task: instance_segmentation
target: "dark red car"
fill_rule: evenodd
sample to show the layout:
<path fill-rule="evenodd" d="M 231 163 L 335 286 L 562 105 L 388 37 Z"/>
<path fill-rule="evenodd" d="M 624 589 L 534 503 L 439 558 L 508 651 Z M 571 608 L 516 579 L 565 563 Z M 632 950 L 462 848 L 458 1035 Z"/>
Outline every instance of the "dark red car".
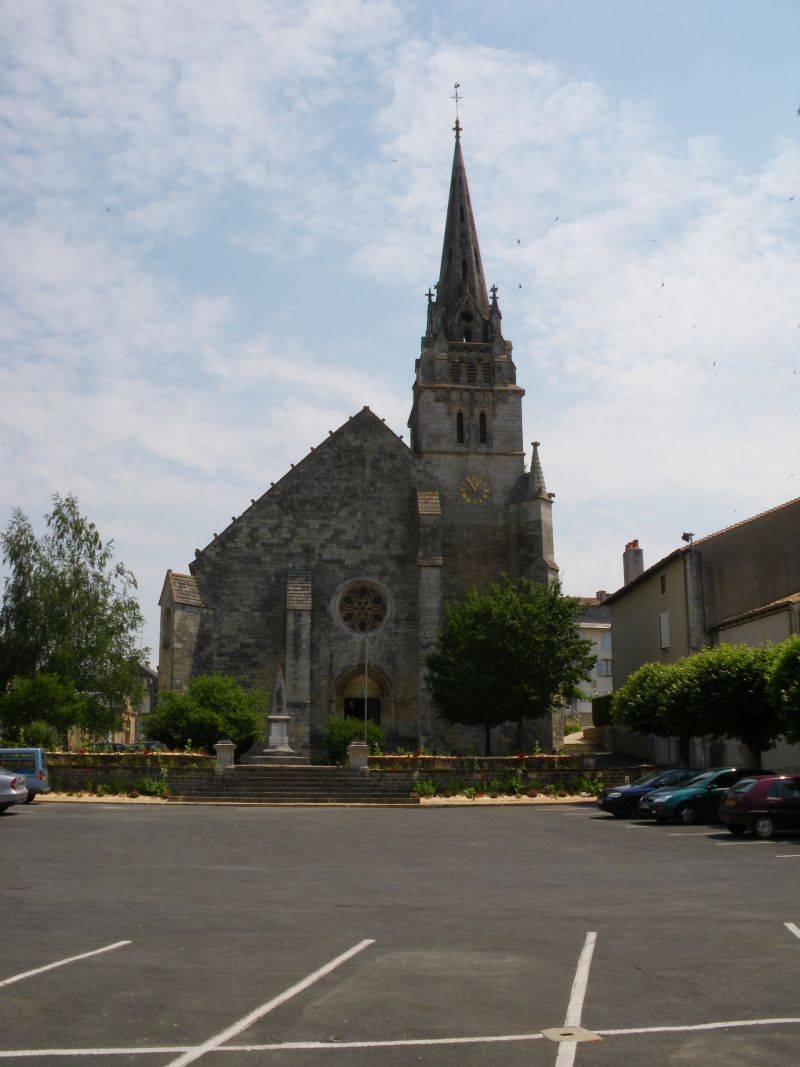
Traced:
<path fill-rule="evenodd" d="M 762 839 L 772 838 L 778 831 L 800 831 L 800 777 L 784 775 L 743 779 L 729 790 L 719 810 L 719 816 L 733 835 L 742 835 L 749 832 Z"/>

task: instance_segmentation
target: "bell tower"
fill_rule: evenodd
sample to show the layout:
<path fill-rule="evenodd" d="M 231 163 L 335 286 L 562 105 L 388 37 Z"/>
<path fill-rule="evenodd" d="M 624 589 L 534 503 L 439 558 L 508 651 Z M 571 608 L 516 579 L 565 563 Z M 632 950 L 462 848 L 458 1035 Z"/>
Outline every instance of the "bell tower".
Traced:
<path fill-rule="evenodd" d="M 520 514 L 520 496 L 530 496 L 523 441 L 522 412 L 523 389 L 517 385 L 511 342 L 504 337 L 497 286 L 487 289 L 462 150 L 460 122 L 456 118 L 454 150 L 439 277 L 435 292 L 429 289 L 426 328 L 415 370 L 412 407 L 408 422 L 412 449 L 417 456 L 424 481 L 439 492 L 442 509 L 441 527 L 444 564 L 447 575 L 445 597 L 464 595 L 469 588 L 497 580 L 502 574 L 519 575 L 545 581 L 556 572 L 551 545 L 536 546 L 543 528 L 527 530 L 531 516 Z M 551 502 L 541 489 L 541 507 Z"/>

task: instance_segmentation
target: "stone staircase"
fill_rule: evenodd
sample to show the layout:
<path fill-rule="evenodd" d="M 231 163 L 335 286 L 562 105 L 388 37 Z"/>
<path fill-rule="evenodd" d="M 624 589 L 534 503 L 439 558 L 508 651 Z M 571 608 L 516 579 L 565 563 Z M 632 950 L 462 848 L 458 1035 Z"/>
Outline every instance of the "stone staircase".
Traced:
<path fill-rule="evenodd" d="M 279 805 L 352 805 L 417 805 L 420 799 L 411 792 L 413 775 L 404 773 L 373 772 L 368 775 L 342 767 L 307 765 L 250 765 L 230 766 L 221 773 L 199 769 L 167 781 L 171 791 L 170 800 L 176 802 L 237 803 Z"/>

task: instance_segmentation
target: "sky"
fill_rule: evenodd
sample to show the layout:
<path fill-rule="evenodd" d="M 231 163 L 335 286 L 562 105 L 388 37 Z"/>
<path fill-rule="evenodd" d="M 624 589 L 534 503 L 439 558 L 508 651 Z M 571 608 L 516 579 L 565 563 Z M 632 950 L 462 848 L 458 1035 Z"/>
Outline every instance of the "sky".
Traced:
<path fill-rule="evenodd" d="M 495 283 L 525 398 L 525 441 L 537 440 L 554 507 L 556 557 L 567 593 L 584 594 L 620 586 L 623 544 L 638 536 L 648 566 L 677 545 L 684 530 L 701 536 L 800 494 L 800 67 L 800 5 L 794 0 L 545 0 L 430 3 L 395 0 L 226 0 L 0 1 L 0 526 L 18 505 L 40 526 L 53 492 L 72 492 L 138 578 L 147 646 L 156 646 L 159 595 L 166 568 L 184 572 L 194 554 L 312 447 L 366 403 L 404 438 L 428 288 L 437 280 L 452 155 L 453 84 L 460 82 L 462 142 L 487 280 Z"/>

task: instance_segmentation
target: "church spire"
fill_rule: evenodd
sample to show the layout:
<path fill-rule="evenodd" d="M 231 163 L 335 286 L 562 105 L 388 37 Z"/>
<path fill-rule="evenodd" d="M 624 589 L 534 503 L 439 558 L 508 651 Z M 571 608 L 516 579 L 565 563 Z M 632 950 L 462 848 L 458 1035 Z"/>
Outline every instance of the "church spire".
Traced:
<path fill-rule="evenodd" d="M 453 321 L 467 304 L 474 305 L 466 311 L 476 312 L 485 321 L 489 319 L 490 311 L 475 223 L 472 210 L 460 138 L 462 127 L 456 118 L 454 153 L 439 280 L 437 288 L 437 302 L 444 310 L 448 320 Z"/>

